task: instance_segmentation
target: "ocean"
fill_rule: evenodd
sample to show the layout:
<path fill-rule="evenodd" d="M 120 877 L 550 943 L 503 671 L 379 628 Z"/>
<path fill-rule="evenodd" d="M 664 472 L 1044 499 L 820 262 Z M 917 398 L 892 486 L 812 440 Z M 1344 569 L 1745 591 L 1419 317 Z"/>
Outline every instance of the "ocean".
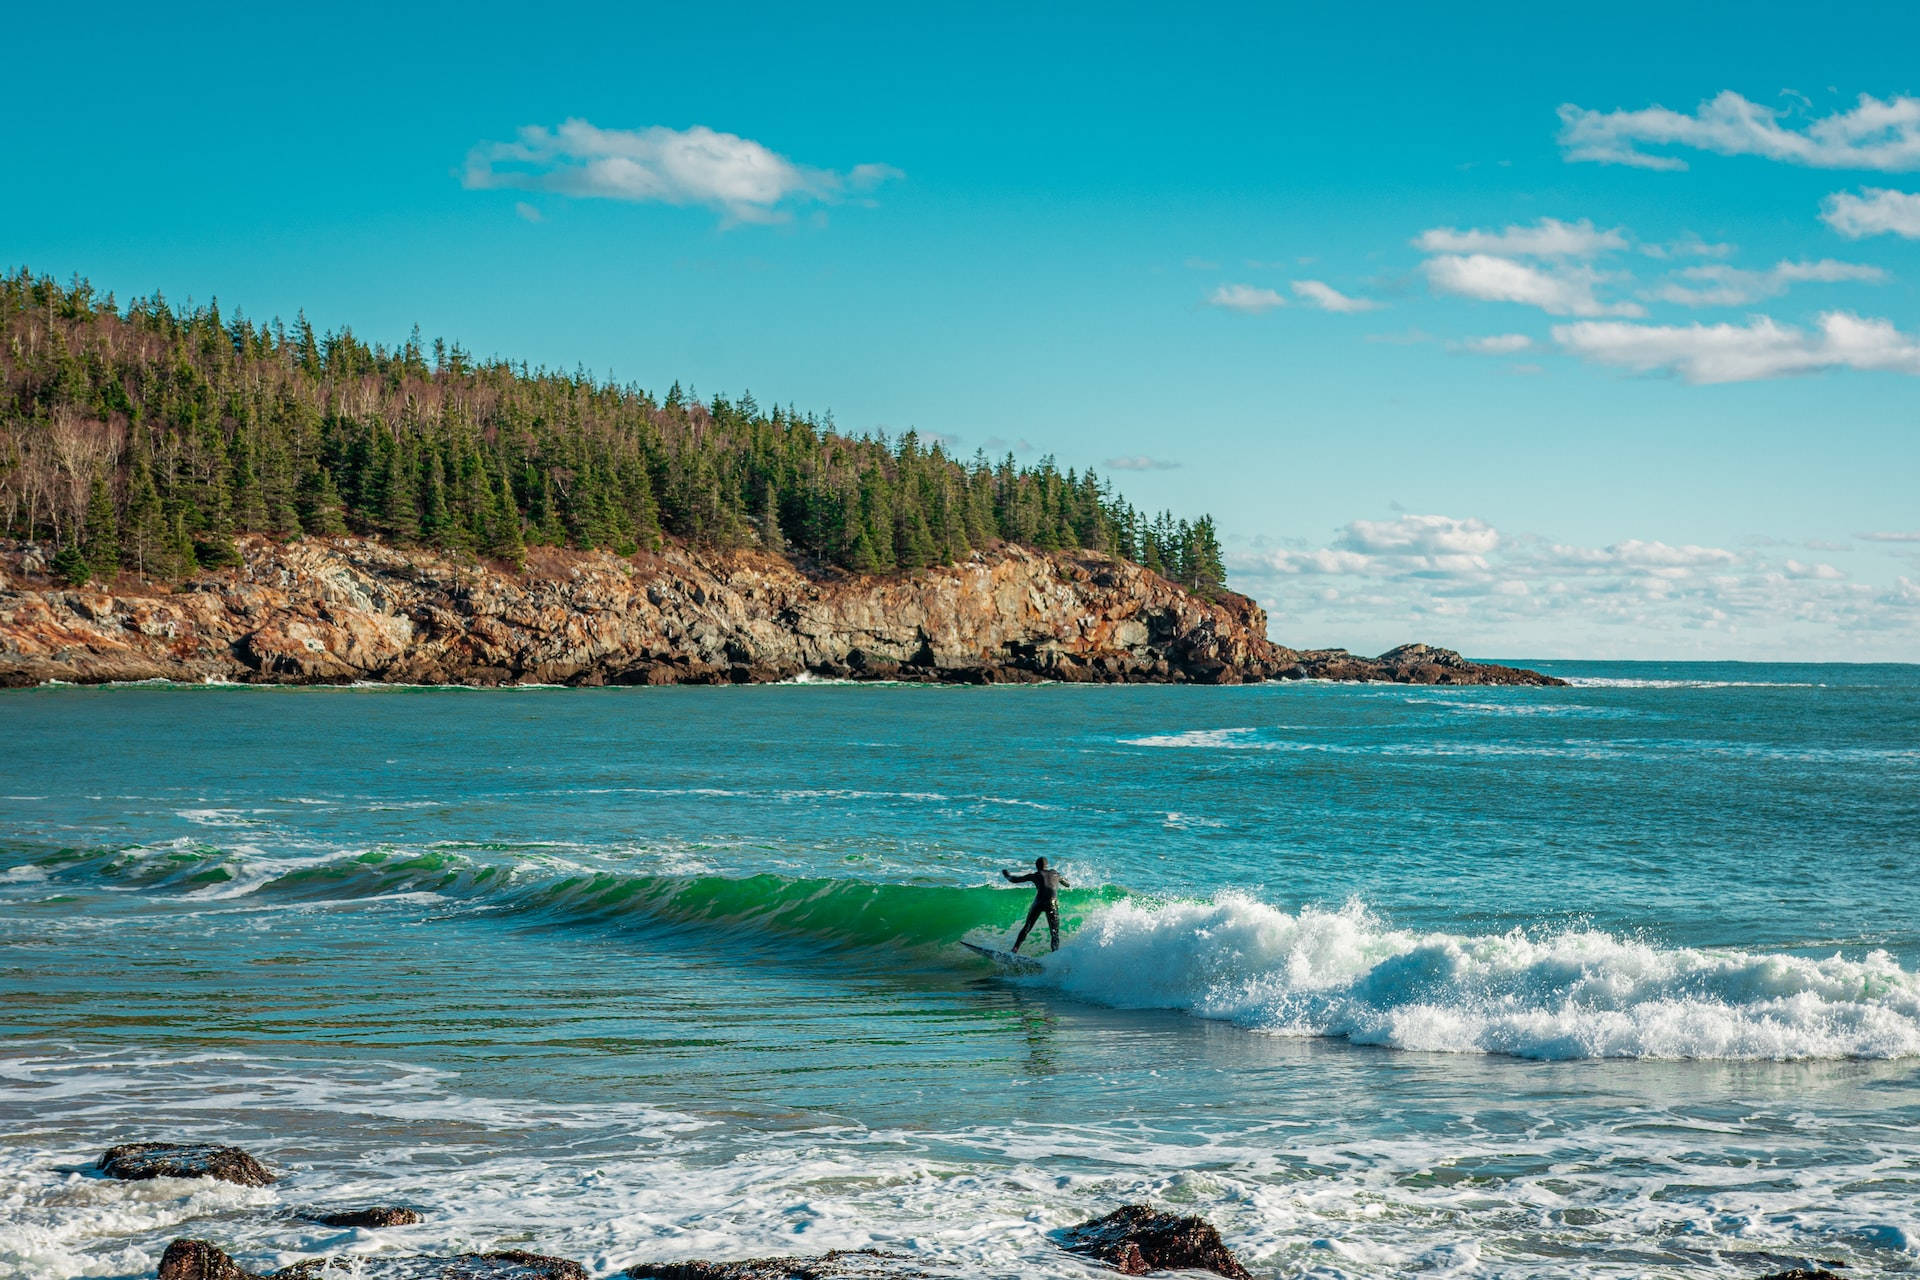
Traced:
<path fill-rule="evenodd" d="M 1866 1274 L 1920 1270 L 1920 666 L 1538 663 L 1570 688 L 1423 688 L 1375 685 L 922 687 L 823 683 L 706 689 L 45 688 L 0 694 L 0 1276 L 149 1277 L 171 1238 L 208 1238 L 257 1269 L 321 1254 L 529 1247 L 611 1274 L 634 1262 L 882 1247 L 956 1275 L 1089 1277 L 1050 1233 L 1134 1200 L 1207 1216 L 1257 1276 L 1740 1276 L 1829 1260 Z M 100 1180 L 88 1166 L 108 1144 L 156 1137 L 235 1142 L 286 1176 L 274 1187 Z M 998 877 L 1044 855 L 1068 876 L 1066 944 L 1032 976 L 1001 973 L 958 941 L 1006 942 L 1031 896 Z M 299 1210 L 414 1205 L 421 1226 L 356 1234 L 301 1220 Z"/>

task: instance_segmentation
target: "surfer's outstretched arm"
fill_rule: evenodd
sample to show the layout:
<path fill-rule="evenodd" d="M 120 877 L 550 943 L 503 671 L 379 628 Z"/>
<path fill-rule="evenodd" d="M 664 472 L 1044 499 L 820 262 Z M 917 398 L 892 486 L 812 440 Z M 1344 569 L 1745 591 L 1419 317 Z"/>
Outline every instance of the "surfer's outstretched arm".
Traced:
<path fill-rule="evenodd" d="M 1032 873 L 1015 874 L 1003 869 L 1001 873 L 1005 879 L 1011 883 L 1034 883 L 1037 877 Z"/>

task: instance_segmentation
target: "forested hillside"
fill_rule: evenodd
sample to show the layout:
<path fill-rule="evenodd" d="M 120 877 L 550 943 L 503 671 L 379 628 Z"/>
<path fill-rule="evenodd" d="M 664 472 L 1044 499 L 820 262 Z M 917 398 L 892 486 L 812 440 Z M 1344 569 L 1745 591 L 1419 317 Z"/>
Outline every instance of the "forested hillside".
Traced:
<path fill-rule="evenodd" d="M 0 532 L 57 547 L 56 569 L 74 582 L 124 571 L 166 580 L 233 561 L 232 534 L 365 534 L 518 563 L 530 544 L 634 552 L 670 537 L 712 548 L 759 546 L 819 565 L 875 574 L 953 561 L 1000 539 L 1042 549 L 1082 547 L 1116 552 L 1204 593 L 1224 584 L 1213 522 L 1145 516 L 1092 472 L 976 457 L 962 462 L 918 435 L 848 437 L 809 413 L 716 395 L 703 402 L 677 386 L 659 397 L 639 388 L 472 355 L 446 342 L 369 345 L 345 330 L 317 335 L 304 318 L 260 325 L 212 306 L 176 308 L 157 296 L 120 307 L 79 280 L 63 286 L 23 270 L 0 281 Z"/>

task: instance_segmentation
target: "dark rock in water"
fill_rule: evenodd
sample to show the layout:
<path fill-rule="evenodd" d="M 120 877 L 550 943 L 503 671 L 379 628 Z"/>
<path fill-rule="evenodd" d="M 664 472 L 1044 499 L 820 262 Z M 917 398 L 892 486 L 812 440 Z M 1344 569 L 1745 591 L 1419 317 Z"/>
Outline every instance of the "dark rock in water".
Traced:
<path fill-rule="evenodd" d="M 99 1160 L 98 1167 L 108 1177 L 123 1180 L 145 1180 L 161 1177 L 212 1178 L 246 1186 L 261 1187 L 273 1184 L 275 1179 L 258 1160 L 239 1148 L 209 1144 L 145 1142 L 118 1145 L 108 1150 Z"/>
<path fill-rule="evenodd" d="M 413 1225 L 422 1221 L 420 1213 L 410 1209 L 395 1207 L 373 1207 L 371 1208 L 305 1215 L 319 1224 L 342 1228 L 380 1228 Z"/>
<path fill-rule="evenodd" d="M 569 1260 L 517 1250 L 443 1257 L 388 1257 L 357 1255 L 347 1258 L 306 1260 L 273 1273 L 269 1280 L 329 1280 L 333 1277 L 357 1280 L 591 1280 L 586 1268 Z"/>
<path fill-rule="evenodd" d="M 672 1263 L 636 1264 L 622 1273 L 633 1280 L 918 1280 L 927 1273 L 904 1265 L 904 1256 L 868 1249 L 830 1252 L 812 1257 L 771 1257 L 729 1262 L 717 1262 L 698 1259 Z"/>
<path fill-rule="evenodd" d="M 242 1268 L 229 1256 L 209 1242 L 192 1239 L 177 1239 L 167 1247 L 158 1270 L 158 1280 L 263 1280 L 258 1275 Z"/>
<path fill-rule="evenodd" d="M 1841 1276 L 1823 1267 L 1814 1269 L 1802 1268 L 1793 1268 L 1760 1278 L 1762 1280 L 1845 1280 Z"/>
<path fill-rule="evenodd" d="M 1127 1205 L 1105 1216 L 1061 1231 L 1057 1237 L 1066 1250 L 1098 1259 L 1131 1276 L 1164 1270 L 1210 1270 L 1234 1280 L 1251 1280 L 1250 1274 L 1223 1242 L 1216 1229 L 1199 1216 L 1179 1216 L 1160 1212 L 1144 1205 Z"/>
<path fill-rule="evenodd" d="M 444 1257 L 387 1257 L 356 1255 L 350 1258 L 311 1259 L 263 1276 L 243 1269 L 225 1252 L 205 1241 L 180 1238 L 168 1247 L 158 1270 L 158 1280 L 330 1280 L 334 1277 L 362 1280 L 590 1280 L 589 1273 L 577 1262 L 515 1250 Z"/>

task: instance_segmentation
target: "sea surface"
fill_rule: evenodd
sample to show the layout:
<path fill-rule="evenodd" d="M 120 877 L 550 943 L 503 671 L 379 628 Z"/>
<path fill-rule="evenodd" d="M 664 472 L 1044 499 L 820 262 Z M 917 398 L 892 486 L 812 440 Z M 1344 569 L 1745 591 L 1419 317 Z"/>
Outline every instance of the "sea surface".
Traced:
<path fill-rule="evenodd" d="M 0 694 L 0 1276 L 150 1276 L 169 1239 L 206 1237 L 260 1269 L 316 1254 L 524 1247 L 576 1258 L 602 1276 L 639 1261 L 884 1247 L 967 1276 L 1090 1277 L 1050 1233 L 1133 1200 L 1205 1214 L 1259 1276 L 1752 1276 L 1826 1258 L 1864 1275 L 1920 1270 L 1920 667 L 1548 663 L 1572 688 L 782 686 L 704 689 L 46 688 Z M 156 1137 L 237 1142 L 286 1175 L 274 1188 L 102 1181 L 87 1166 L 110 1143 Z M 998 878 L 1044 854 L 1069 876 L 1067 942 L 1034 976 L 1004 974 L 957 942 L 1006 941 L 1029 896 Z M 370 1204 L 418 1206 L 423 1225 L 378 1233 L 325 1229 L 298 1212 Z"/>

